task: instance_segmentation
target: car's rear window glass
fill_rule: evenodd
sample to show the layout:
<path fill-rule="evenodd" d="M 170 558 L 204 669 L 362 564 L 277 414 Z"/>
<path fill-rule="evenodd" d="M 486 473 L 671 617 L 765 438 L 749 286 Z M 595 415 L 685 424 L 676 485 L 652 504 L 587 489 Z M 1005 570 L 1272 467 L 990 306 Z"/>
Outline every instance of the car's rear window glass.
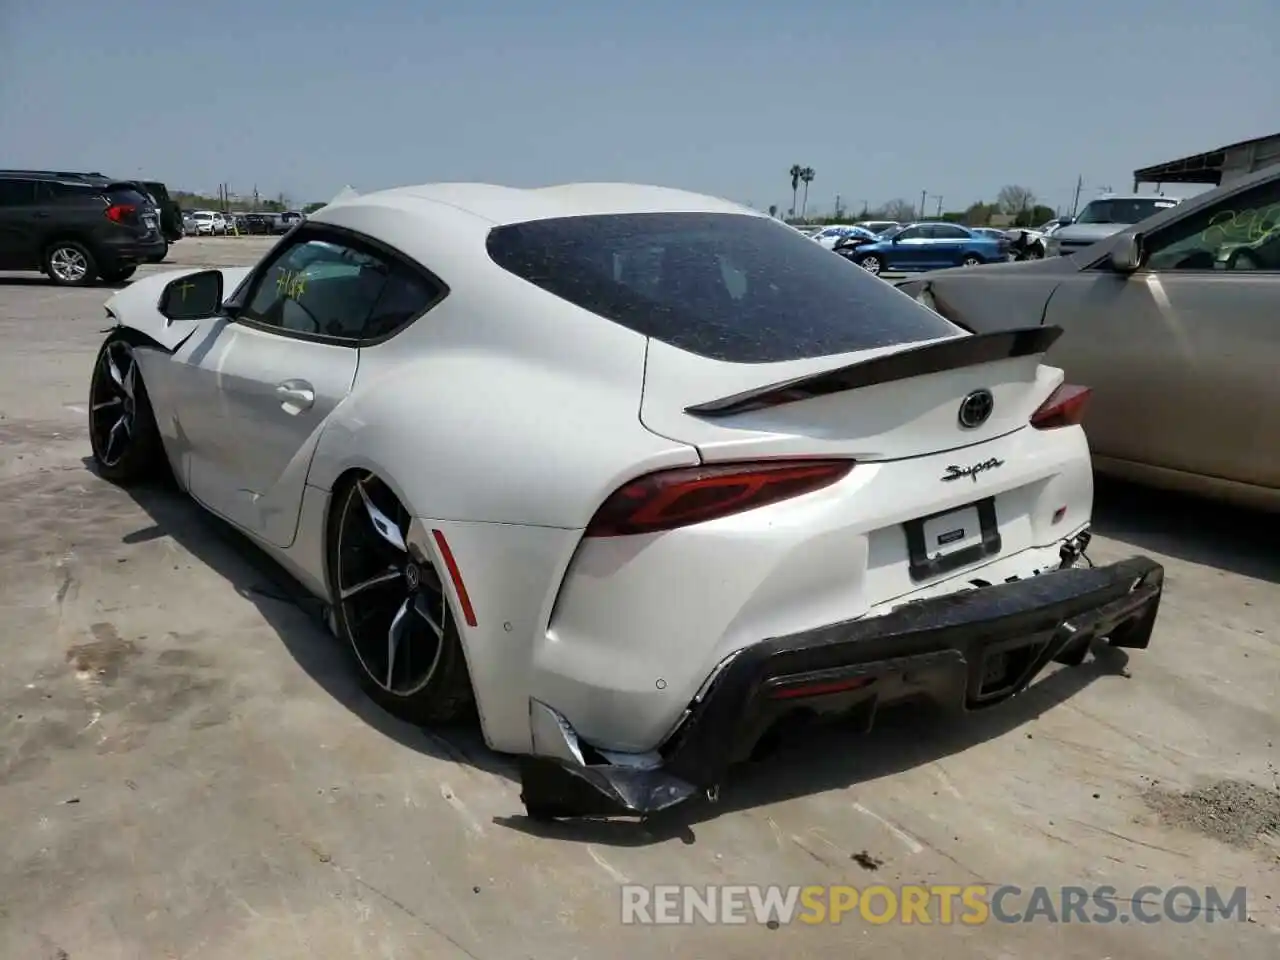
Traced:
<path fill-rule="evenodd" d="M 497 227 L 490 232 L 487 251 L 499 266 L 555 295 L 642 334 L 705 357 L 739 363 L 774 362 L 829 355 L 955 335 L 957 328 L 877 277 L 775 220 L 747 215 L 691 213 L 646 213 L 546 219 Z"/>
<path fill-rule="evenodd" d="M 106 193 L 111 203 L 116 204 L 129 204 L 139 207 L 151 206 L 151 200 L 136 189 L 112 186 L 108 189 Z"/>

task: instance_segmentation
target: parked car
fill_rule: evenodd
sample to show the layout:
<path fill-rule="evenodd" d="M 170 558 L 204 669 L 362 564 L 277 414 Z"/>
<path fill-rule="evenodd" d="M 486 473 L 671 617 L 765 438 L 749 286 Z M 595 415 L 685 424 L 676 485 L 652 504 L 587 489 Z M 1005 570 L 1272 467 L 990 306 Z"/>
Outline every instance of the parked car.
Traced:
<path fill-rule="evenodd" d="M 146 278 L 107 302 L 113 322 L 89 378 L 89 437 L 95 469 L 117 484 L 167 476 L 285 565 L 324 605 L 365 691 L 388 711 L 421 726 L 477 716 L 489 747 L 520 756 L 523 804 L 531 817 L 650 813 L 719 789 L 730 769 L 780 720 L 871 716 L 885 704 L 922 699 L 987 710 L 1022 691 L 1053 661 L 1080 664 L 1092 643 L 1147 648 L 1162 596 L 1163 568 L 1145 557 L 1083 568 L 1093 497 L 1087 442 L 1076 421 L 1081 391 L 1039 360 L 1052 335 L 1042 329 L 974 336 L 761 213 L 719 199 L 642 185 L 573 184 L 528 190 L 450 183 L 359 196 L 326 206 L 252 267 L 174 272 Z"/>
<path fill-rule="evenodd" d="M 39 270 L 59 285 L 87 285 L 99 280 L 112 284 L 131 277 L 138 265 L 161 255 L 168 248 L 159 228 L 159 216 L 149 199 L 128 182 L 86 174 L 9 170 L 0 172 L 0 270 Z"/>
<path fill-rule="evenodd" d="M 266 214 L 256 213 L 249 213 L 244 216 L 244 231 L 247 233 L 260 235 L 265 234 L 269 234 L 273 232 L 273 222 L 270 216 Z"/>
<path fill-rule="evenodd" d="M 199 236 L 212 236 L 221 232 L 218 215 L 215 211 L 206 210 L 190 211 L 185 218 L 185 229 L 187 233 Z"/>
<path fill-rule="evenodd" d="M 835 225 L 826 227 L 813 236 L 814 240 L 828 249 L 833 249 L 840 240 L 850 237 L 859 237 L 865 239 L 875 239 L 876 234 L 865 228 L 852 225 Z"/>
<path fill-rule="evenodd" d="M 1076 218 L 1060 218 L 1058 228 L 1045 240 L 1046 256 L 1070 255 L 1100 240 L 1112 235 L 1178 204 L 1179 200 L 1162 196 L 1142 195 L 1121 196 L 1109 195 L 1089 202 Z"/>
<path fill-rule="evenodd" d="M 899 288 L 958 324 L 979 332 L 1039 324 L 1059 326 L 1064 332 L 1047 354 L 1048 361 L 1095 390 L 1084 421 L 1098 470 L 1157 486 L 1168 487 L 1271 510 L 1280 510 L 1280 335 L 1277 307 L 1280 295 L 1280 167 L 1272 167 L 1166 209 L 1068 257 L 962 271 L 945 271 L 900 284 Z"/>
<path fill-rule="evenodd" d="M 907 225 L 879 236 L 876 242 L 859 246 L 852 260 L 874 275 L 886 270 L 905 271 L 929 270 L 960 265 L 969 266 L 1006 261 L 1009 240 L 985 237 L 959 225 L 942 222 L 921 222 Z"/>
<path fill-rule="evenodd" d="M 157 181 L 142 181 L 141 184 L 156 201 L 159 209 L 161 231 L 169 243 L 174 243 L 184 235 L 182 210 L 177 203 L 173 200 L 164 183 Z"/>
<path fill-rule="evenodd" d="M 300 223 L 304 218 L 300 212 L 296 211 L 287 211 L 281 214 L 281 219 L 286 230 L 290 229 Z"/>

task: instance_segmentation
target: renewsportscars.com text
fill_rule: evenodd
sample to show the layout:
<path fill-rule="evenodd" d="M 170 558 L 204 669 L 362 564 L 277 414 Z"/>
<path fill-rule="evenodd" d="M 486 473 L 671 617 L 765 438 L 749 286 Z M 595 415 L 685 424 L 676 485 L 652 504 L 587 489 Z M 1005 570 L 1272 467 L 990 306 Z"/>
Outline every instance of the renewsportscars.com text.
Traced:
<path fill-rule="evenodd" d="M 797 922 L 812 925 L 859 921 L 872 924 L 967 925 L 1026 923 L 1140 924 L 1245 921 L 1247 917 L 1247 891 L 1243 886 L 1228 890 L 1180 885 L 1165 888 L 1148 884 L 1126 892 L 1111 886 L 1022 887 L 1011 885 L 802 886 L 728 885 L 719 886 L 625 885 L 620 889 L 623 924 L 737 924 L 784 925 Z"/>

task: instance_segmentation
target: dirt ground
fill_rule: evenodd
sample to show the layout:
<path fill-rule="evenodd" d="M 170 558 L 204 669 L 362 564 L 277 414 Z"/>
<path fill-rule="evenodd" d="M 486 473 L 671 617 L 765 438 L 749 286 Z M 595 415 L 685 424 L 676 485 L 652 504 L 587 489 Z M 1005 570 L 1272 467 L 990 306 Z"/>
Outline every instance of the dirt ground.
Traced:
<path fill-rule="evenodd" d="M 239 540 L 171 492 L 124 493 L 85 468 L 87 375 L 102 334 L 104 289 L 58 291 L 38 278 L 0 277 L 0 944 L 11 960 L 467 957 L 485 960 L 606 957 L 736 958 L 870 956 L 891 960 L 945 950 L 955 960 L 1273 958 L 1280 954 L 1280 808 L 1274 743 L 1280 740 L 1280 530 L 1274 520 L 1111 484 L 1100 487 L 1093 559 L 1104 562 L 1141 551 L 1167 564 L 1167 592 L 1151 650 L 1103 656 L 1050 675 L 1017 700 L 956 725 L 903 715 L 864 739 L 831 730 L 740 772 L 715 806 L 699 805 L 651 822 L 541 826 L 525 821 L 510 763 L 487 752 L 473 733 L 433 737 L 393 721 L 361 697 L 337 648 L 275 569 Z M 952 926 L 874 925 L 853 914 L 842 925 L 622 927 L 619 884 L 998 884 L 1114 887 L 1122 915 L 1138 886 L 1248 887 L 1248 921 Z M 187 239 L 174 246 L 171 265 L 247 263 L 266 245 L 259 239 Z"/>

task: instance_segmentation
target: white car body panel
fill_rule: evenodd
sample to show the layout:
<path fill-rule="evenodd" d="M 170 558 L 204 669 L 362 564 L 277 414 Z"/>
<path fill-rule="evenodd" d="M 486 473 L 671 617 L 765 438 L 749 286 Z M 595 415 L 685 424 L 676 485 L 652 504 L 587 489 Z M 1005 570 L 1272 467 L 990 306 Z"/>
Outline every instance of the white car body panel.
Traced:
<path fill-rule="evenodd" d="M 446 297 L 391 339 L 357 349 L 270 334 L 220 317 L 169 324 L 157 309 L 160 293 L 181 271 L 144 278 L 110 298 L 108 310 L 136 334 L 137 355 L 170 461 L 194 497 L 261 545 L 318 597 L 329 602 L 325 551 L 331 491 L 351 471 L 376 472 L 414 517 L 409 540 L 439 570 L 446 566 L 432 532 L 446 538 L 475 608 L 474 626 L 455 613 L 486 740 L 496 750 L 527 753 L 532 747 L 531 699 L 554 706 L 585 740 L 603 749 L 642 752 L 657 747 L 711 671 L 728 653 L 769 636 L 869 614 L 908 597 L 962 588 L 989 567 L 1002 579 L 1045 569 L 1061 541 L 1088 524 L 1093 489 L 1087 444 L 1080 428 L 1034 431 L 1026 420 L 1063 378 L 1032 356 L 859 389 L 766 410 L 719 420 L 692 417 L 684 407 L 902 348 L 897 347 L 773 364 L 737 364 L 708 360 L 602 319 L 504 271 L 484 253 L 493 225 L 595 213 L 684 211 L 766 216 L 726 201 L 655 187 L 592 183 L 528 190 L 474 184 L 438 184 L 336 198 L 308 220 L 364 233 L 428 268 L 450 286 Z M 658 534 L 583 540 L 583 530 L 608 494 L 642 473 L 714 460 L 792 455 L 852 457 L 863 462 L 830 488 L 748 512 Z M 900 522 L 993 495 L 1008 548 L 993 562 L 924 583 L 910 580 Z M 987 424 L 961 437 L 955 425 L 957 401 L 976 387 L 991 387 L 997 412 Z M 939 482 L 950 465 L 989 457 L 1003 459 L 1004 469 L 954 483 Z M 314 405 L 292 409 L 275 387 L 297 379 L 314 387 Z M 222 270 L 228 295 L 252 270 Z"/>

